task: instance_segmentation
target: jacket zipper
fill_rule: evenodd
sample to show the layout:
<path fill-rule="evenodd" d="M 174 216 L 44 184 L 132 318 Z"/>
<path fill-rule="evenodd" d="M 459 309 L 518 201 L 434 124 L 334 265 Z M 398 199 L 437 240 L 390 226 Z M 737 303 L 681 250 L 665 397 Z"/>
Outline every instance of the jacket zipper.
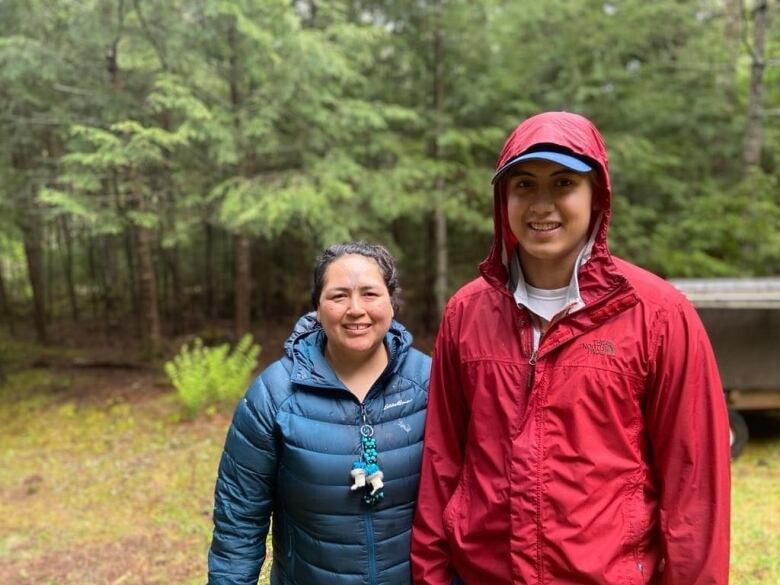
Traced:
<path fill-rule="evenodd" d="M 366 530 L 366 540 L 368 556 L 368 585 L 376 585 L 376 562 L 375 539 L 372 512 L 368 511 L 364 515 L 364 519 Z M 361 424 L 364 426 L 368 425 L 367 411 L 364 397 L 364 401 L 360 402 L 360 412 Z M 367 392 L 366 397 L 369 396 Z"/>
<path fill-rule="evenodd" d="M 543 583 L 542 544 L 541 497 L 542 481 L 541 483 L 542 463 L 541 455 L 542 451 L 541 440 L 541 421 L 537 421 L 536 426 L 536 430 L 540 451 L 537 463 L 536 489 L 538 502 L 537 517 L 537 554 L 538 576 L 538 583 Z M 534 350 L 529 360 L 528 392 L 530 392 L 533 386 L 538 353 L 538 346 Z M 539 343 L 541 346 L 541 337 Z"/>
<path fill-rule="evenodd" d="M 374 533 L 372 513 L 370 512 L 365 512 L 366 537 L 368 552 L 368 581 L 369 585 L 376 585 L 376 555 L 374 539 Z"/>
<path fill-rule="evenodd" d="M 542 539 L 543 531 L 541 519 L 541 500 L 538 507 L 537 528 L 537 564 L 538 576 L 537 583 L 542 584 L 545 579 L 543 563 Z M 527 381 L 527 391 L 531 392 L 535 379 L 535 369 L 540 348 L 544 335 L 549 332 L 550 327 L 560 321 L 563 317 L 559 319 L 553 319 L 548 329 L 544 334 L 540 334 L 539 342 L 532 352 L 528 361 L 529 367 L 529 371 Z M 542 483 L 541 478 L 543 464 L 541 457 L 541 453 L 543 449 L 541 445 L 541 422 L 538 422 L 536 430 L 539 436 L 540 452 L 540 457 L 537 463 L 537 497 L 541 498 Z M 616 289 L 603 298 L 596 306 L 600 306 L 608 301 L 617 294 L 619 289 Z M 644 583 L 644 566 L 638 562 L 637 567 Z M 533 331 L 531 331 L 531 345 L 533 348 Z M 546 354 L 557 346 L 551 348 L 547 348 Z M 534 326 L 532 320 L 531 327 Z"/>

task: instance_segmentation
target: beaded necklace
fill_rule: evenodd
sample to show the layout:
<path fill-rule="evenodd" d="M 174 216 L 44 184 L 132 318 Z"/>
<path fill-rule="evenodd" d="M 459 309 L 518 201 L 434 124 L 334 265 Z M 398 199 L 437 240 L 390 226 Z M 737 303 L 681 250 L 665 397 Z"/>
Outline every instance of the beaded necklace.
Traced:
<path fill-rule="evenodd" d="M 353 479 L 353 484 L 350 489 L 354 491 L 364 488 L 363 500 L 366 504 L 375 505 L 384 498 L 383 483 L 383 472 L 377 462 L 377 453 L 373 427 L 368 421 L 365 404 L 361 403 L 361 412 L 362 424 L 360 428 L 361 442 L 361 458 L 353 462 L 350 474 Z"/>

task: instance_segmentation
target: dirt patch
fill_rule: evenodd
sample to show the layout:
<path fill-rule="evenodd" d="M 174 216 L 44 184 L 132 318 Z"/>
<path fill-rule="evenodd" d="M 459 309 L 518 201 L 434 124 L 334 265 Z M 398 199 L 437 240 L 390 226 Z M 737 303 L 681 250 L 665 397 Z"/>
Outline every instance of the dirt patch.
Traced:
<path fill-rule="evenodd" d="M 142 370 L 131 371 L 108 369 L 95 369 L 87 372 L 81 371 L 75 373 L 71 370 L 62 371 L 64 375 L 78 376 L 79 384 L 73 384 L 57 393 L 58 399 L 64 402 L 73 401 L 77 406 L 98 405 L 110 405 L 118 403 L 136 404 L 154 399 L 173 390 L 162 373 L 152 368 Z"/>
<path fill-rule="evenodd" d="M 205 552 L 196 557 L 192 553 L 197 552 L 201 545 L 198 541 L 173 540 L 160 533 L 149 535 L 139 535 L 128 537 L 112 543 L 82 543 L 60 550 L 47 552 L 38 556 L 28 557 L 30 553 L 22 548 L 11 553 L 12 561 L 0 560 L 0 583 L 27 585 L 53 583 L 60 585 L 121 585 L 140 584 L 144 585 L 182 583 L 205 574 Z"/>
<path fill-rule="evenodd" d="M 151 367 L 137 370 L 126 370 L 107 368 L 92 368 L 88 369 L 68 368 L 37 369 L 42 375 L 39 380 L 29 385 L 0 386 L 0 395 L 4 403 L 8 405 L 26 400 L 37 395 L 44 397 L 49 407 L 57 407 L 67 403 L 73 403 L 76 407 L 91 406 L 109 407 L 119 403 L 137 404 L 158 398 L 162 394 L 168 393 L 173 390 L 161 372 Z"/>

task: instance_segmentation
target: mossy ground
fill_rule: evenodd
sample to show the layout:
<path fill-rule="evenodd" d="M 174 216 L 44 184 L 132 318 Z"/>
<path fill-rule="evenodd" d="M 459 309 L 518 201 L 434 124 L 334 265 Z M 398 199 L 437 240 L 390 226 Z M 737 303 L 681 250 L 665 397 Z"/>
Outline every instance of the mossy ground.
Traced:
<path fill-rule="evenodd" d="M 210 539 L 212 496 L 216 469 L 230 415 L 226 411 L 185 422 L 170 390 L 157 371 L 127 372 L 47 368 L 21 370 L 7 375 L 6 383 L 0 387 L 0 549 L 0 583 L 76 585 L 107 584 L 202 584 L 205 580 L 205 558 Z M 777 419 L 772 419 L 764 436 L 752 441 L 745 453 L 733 466 L 732 584 L 741 585 L 773 585 L 780 582 L 780 436 Z M 267 566 L 260 583 L 268 583 Z"/>
<path fill-rule="evenodd" d="M 191 422 L 183 421 L 173 395 L 155 374 L 29 370 L 9 375 L 5 385 L 0 388 L 0 485 L 0 583 L 104 584 L 135 583 L 184 584 L 205 582 L 205 554 L 210 540 L 212 495 L 216 468 L 229 418 L 223 412 Z"/>

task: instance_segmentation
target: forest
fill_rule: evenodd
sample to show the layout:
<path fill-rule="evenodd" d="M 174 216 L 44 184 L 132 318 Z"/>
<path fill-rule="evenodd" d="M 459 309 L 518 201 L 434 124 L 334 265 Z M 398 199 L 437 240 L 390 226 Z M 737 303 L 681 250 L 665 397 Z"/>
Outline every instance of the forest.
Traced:
<path fill-rule="evenodd" d="M 771 275 L 780 273 L 780 29 L 776 2 L 764 0 L 551 0 L 544 2 L 492 0 L 93 0 L 56 2 L 1 0 L 0 15 L 0 314 L 10 334 L 29 326 L 39 342 L 50 341 L 52 328 L 63 322 L 105 338 L 133 336 L 154 353 L 161 340 L 220 322 L 234 338 L 279 320 L 287 324 L 308 308 L 312 260 L 325 244 L 359 238 L 386 244 L 398 258 L 405 295 L 404 319 L 421 331 L 434 332 L 448 294 L 472 277 L 490 242 L 492 193 L 489 179 L 504 138 L 520 120 L 539 111 L 563 109 L 591 117 L 606 135 L 615 194 L 612 251 L 663 276 Z"/>
<path fill-rule="evenodd" d="M 606 136 L 614 195 L 610 242 L 612 252 L 665 277 L 780 276 L 780 9 L 776 0 L 0 0 L 0 461 L 0 582 L 21 585 L 203 584 L 212 529 L 215 475 L 231 414 L 252 373 L 275 358 L 296 317 L 310 308 L 311 266 L 324 245 L 359 238 L 386 245 L 398 260 L 404 304 L 399 318 L 413 332 L 419 348 L 430 351 L 443 306 L 451 293 L 475 275 L 492 237 L 492 174 L 504 139 L 522 119 L 545 110 L 567 110 L 589 116 Z M 737 585 L 773 585 L 780 582 L 780 417 L 757 412 L 745 452 L 732 463 L 731 582 Z M 268 562 L 258 582 L 269 584 Z"/>

